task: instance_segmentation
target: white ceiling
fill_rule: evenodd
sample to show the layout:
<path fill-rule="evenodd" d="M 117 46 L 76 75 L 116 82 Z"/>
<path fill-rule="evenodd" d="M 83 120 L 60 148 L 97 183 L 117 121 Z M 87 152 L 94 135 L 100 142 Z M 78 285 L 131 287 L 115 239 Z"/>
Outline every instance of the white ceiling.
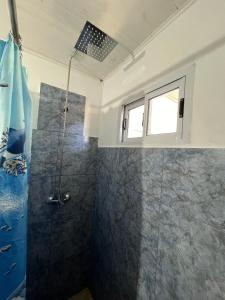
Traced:
<path fill-rule="evenodd" d="M 130 54 L 126 49 L 133 51 L 169 17 L 174 14 L 189 0 L 17 0 L 18 18 L 20 33 L 22 37 L 24 47 L 33 51 L 67 65 L 69 57 L 87 19 L 88 20 L 118 41 L 120 45 L 115 48 L 102 64 L 92 58 L 82 54 L 78 54 L 77 58 L 73 61 L 75 66 L 79 63 L 79 67 L 100 78 L 104 78 L 108 74 Z"/>

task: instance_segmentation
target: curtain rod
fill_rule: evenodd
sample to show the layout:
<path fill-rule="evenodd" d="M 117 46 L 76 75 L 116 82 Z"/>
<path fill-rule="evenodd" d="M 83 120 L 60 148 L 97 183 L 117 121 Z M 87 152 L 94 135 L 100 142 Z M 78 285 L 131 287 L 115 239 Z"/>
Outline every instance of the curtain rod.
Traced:
<path fill-rule="evenodd" d="M 21 35 L 20 37 L 18 25 L 17 14 L 16 4 L 15 0 L 8 0 L 8 4 L 10 16 L 11 24 L 11 28 L 14 39 L 20 50 L 22 50 Z"/>

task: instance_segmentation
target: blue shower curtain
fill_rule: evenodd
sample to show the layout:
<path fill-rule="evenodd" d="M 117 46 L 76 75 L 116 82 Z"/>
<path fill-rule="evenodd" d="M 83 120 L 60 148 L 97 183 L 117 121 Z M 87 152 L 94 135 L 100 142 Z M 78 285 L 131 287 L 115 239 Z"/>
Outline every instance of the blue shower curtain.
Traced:
<path fill-rule="evenodd" d="M 0 84 L 7 84 L 9 87 L 0 87 L 0 300 L 13 299 L 17 297 L 25 298 L 26 262 L 26 238 L 27 216 L 27 204 L 28 174 L 30 159 L 31 131 L 31 101 L 27 86 L 26 74 L 21 62 L 20 52 L 10 33 L 7 41 L 0 41 Z"/>

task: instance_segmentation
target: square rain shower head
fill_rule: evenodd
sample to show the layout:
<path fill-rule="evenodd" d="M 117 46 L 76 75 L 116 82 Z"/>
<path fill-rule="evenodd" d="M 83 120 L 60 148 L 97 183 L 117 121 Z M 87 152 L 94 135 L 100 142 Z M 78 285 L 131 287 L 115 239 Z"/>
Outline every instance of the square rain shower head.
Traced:
<path fill-rule="evenodd" d="M 104 61 L 104 60 L 115 47 L 118 43 L 101 30 L 89 22 L 87 21 L 83 29 L 75 46 L 76 49 L 92 57 L 101 62 Z"/>

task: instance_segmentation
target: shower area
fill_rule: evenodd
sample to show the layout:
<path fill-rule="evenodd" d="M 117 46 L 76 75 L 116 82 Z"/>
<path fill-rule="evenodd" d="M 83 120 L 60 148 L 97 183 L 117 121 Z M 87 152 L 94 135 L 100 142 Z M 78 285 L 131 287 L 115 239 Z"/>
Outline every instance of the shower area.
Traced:
<path fill-rule="evenodd" d="M 92 258 L 93 254 L 91 246 L 92 231 L 96 174 L 96 163 L 97 139 L 83 136 L 85 101 L 85 96 L 68 93 L 68 107 L 66 129 L 63 135 L 64 111 L 66 91 L 43 83 L 41 85 L 38 124 L 37 129 L 33 130 L 31 168 L 31 174 L 29 191 L 28 226 L 28 254 L 27 295 L 28 299 L 66 299 L 88 286 L 90 279 Z M 62 194 L 68 193 L 70 197 L 67 201 L 58 199 L 58 189 L 61 180 Z M 63 146 L 63 161 L 60 161 L 61 155 L 62 139 L 64 139 Z"/>
<path fill-rule="evenodd" d="M 37 129 L 33 130 L 31 157 L 31 172 L 28 201 L 29 205 L 28 210 L 28 246 L 27 299 L 67 299 L 71 296 L 78 294 L 84 290 L 84 295 L 77 299 L 90 298 L 90 292 L 85 292 L 86 288 L 91 288 L 95 256 L 94 241 L 94 225 L 97 171 L 97 157 L 98 139 L 84 135 L 84 121 L 86 100 L 84 96 L 69 92 L 71 67 L 73 58 L 75 59 L 78 51 L 90 56 L 97 60 L 101 63 L 115 47 L 117 43 L 94 25 L 87 21 L 76 44 L 68 63 L 67 91 L 41 82 Z"/>
<path fill-rule="evenodd" d="M 225 161 L 224 124 L 225 32 L 225 5 L 223 0 L 218 0 L 218 7 L 209 0 L 124 1 L 98 0 L 68 1 L 4 0 L 9 12 L 4 22 L 0 10 L 0 23 L 10 25 L 11 30 L 6 40 L 2 39 L 2 33 L 0 29 L 0 300 L 225 300 Z M 214 22 L 222 32 L 210 30 Z M 190 19 L 195 26 L 195 30 L 190 29 Z M 136 19 L 130 17 L 135 11 Z M 199 43 L 199 31 L 202 39 Z"/>

